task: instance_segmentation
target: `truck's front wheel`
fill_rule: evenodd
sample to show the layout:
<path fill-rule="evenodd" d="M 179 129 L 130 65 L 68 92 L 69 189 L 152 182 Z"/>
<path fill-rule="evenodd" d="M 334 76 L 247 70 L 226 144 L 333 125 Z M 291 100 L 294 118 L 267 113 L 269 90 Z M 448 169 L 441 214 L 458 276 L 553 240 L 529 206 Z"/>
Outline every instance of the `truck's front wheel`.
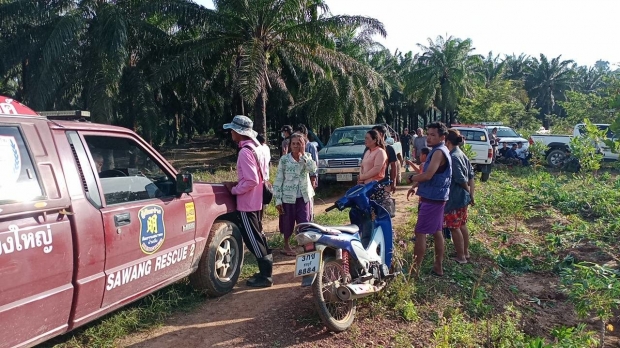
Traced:
<path fill-rule="evenodd" d="M 233 224 L 229 222 L 216 222 L 211 229 L 207 244 L 201 257 L 197 271 L 190 275 L 190 281 L 193 287 L 199 290 L 205 291 L 208 295 L 215 296 L 221 296 L 231 291 L 238 280 L 243 262 L 243 250 L 242 237 L 238 228 Z"/>

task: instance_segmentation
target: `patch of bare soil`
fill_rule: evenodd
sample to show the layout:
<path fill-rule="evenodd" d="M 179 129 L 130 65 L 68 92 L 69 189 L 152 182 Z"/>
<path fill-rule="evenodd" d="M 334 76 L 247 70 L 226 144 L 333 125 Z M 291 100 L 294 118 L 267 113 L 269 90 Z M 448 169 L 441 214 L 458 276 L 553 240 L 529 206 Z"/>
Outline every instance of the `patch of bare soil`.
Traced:
<path fill-rule="evenodd" d="M 558 290 L 559 278 L 553 274 L 542 274 L 528 273 L 518 276 L 508 278 L 505 284 L 510 284 L 515 292 L 514 297 L 514 303 L 523 309 L 523 321 L 524 331 L 530 335 L 543 337 L 548 336 L 550 331 L 554 328 L 561 326 L 576 326 L 578 322 L 573 305 L 568 301 L 566 296 Z"/>
<path fill-rule="evenodd" d="M 567 250 L 566 253 L 567 256 L 572 256 L 575 262 L 588 262 L 600 264 L 604 264 L 614 260 L 614 257 L 597 246 L 591 245 L 581 245 L 574 248 Z"/>

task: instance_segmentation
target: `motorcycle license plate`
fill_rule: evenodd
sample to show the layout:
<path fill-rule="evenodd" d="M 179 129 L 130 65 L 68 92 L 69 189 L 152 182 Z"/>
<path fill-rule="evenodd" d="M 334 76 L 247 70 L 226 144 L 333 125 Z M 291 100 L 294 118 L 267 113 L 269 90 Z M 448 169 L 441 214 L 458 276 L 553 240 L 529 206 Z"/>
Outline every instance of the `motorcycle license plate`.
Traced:
<path fill-rule="evenodd" d="M 311 252 L 297 255 L 294 276 L 296 277 L 310 275 L 319 272 L 321 253 L 314 251 L 316 252 Z"/>

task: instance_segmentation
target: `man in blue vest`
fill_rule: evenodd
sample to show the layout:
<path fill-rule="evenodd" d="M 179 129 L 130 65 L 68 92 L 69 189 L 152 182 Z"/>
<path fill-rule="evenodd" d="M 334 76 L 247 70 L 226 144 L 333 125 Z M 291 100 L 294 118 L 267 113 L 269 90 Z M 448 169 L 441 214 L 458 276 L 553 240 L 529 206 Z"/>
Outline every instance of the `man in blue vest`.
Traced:
<path fill-rule="evenodd" d="M 415 185 L 408 191 L 407 198 L 416 193 L 419 197 L 418 219 L 415 228 L 415 238 L 414 261 L 418 273 L 426 250 L 426 243 L 427 235 L 433 235 L 435 248 L 435 259 L 432 274 L 438 276 L 443 276 L 444 239 L 443 235 L 444 209 L 449 196 L 452 172 L 451 163 L 451 157 L 448 149 L 445 145 L 445 139 L 448 132 L 446 125 L 440 122 L 428 124 L 426 143 L 431 149 L 423 168 L 423 173 L 412 177 L 412 182 L 418 183 L 417 194 Z"/>

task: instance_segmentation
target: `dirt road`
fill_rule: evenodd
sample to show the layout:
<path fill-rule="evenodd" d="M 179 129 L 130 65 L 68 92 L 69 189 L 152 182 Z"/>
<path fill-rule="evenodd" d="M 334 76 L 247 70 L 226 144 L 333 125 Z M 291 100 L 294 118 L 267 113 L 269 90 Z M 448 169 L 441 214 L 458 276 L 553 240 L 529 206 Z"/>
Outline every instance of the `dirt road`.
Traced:
<path fill-rule="evenodd" d="M 194 347 L 279 347 L 283 346 L 306 347 L 330 347 L 336 345 L 347 344 L 346 333 L 335 335 L 323 329 L 312 301 L 310 288 L 301 288 L 299 278 L 293 278 L 295 261 L 293 257 L 284 256 L 277 252 L 274 255 L 274 286 L 266 289 L 251 289 L 242 282 L 229 294 L 217 299 L 210 299 L 196 309 L 186 313 L 177 313 L 166 321 L 165 325 L 148 332 L 131 335 L 118 342 L 118 346 L 135 348 Z M 415 202 L 407 202 L 405 197 L 408 187 L 399 187 L 395 197 L 397 201 L 397 216 L 394 220 L 394 226 L 404 224 L 409 217 L 407 207 L 412 206 Z M 315 206 L 317 215 L 334 202 L 335 197 Z M 277 230 L 277 221 L 271 221 L 265 224 L 265 231 L 270 234 Z"/>

